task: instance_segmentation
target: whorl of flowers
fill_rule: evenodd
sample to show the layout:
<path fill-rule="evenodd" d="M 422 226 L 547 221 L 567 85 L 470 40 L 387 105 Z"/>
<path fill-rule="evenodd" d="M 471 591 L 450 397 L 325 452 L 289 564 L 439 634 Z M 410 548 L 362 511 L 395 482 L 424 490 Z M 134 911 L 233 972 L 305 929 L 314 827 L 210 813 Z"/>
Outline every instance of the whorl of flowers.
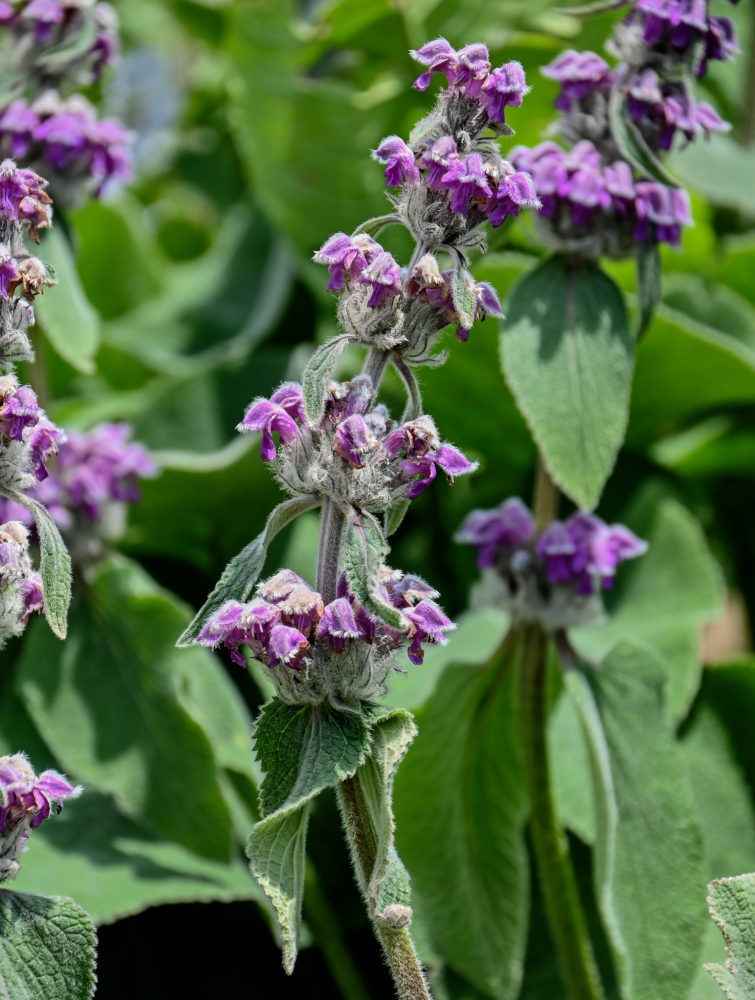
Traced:
<path fill-rule="evenodd" d="M 477 566 L 488 571 L 488 578 L 495 581 L 495 597 L 502 600 L 520 621 L 538 621 L 546 628 L 561 628 L 593 620 L 601 616 L 600 592 L 612 588 L 619 564 L 644 554 L 648 545 L 622 524 L 608 525 L 592 513 L 577 512 L 564 522 L 554 521 L 537 537 L 532 513 L 519 498 L 510 498 L 495 509 L 472 511 L 459 528 L 455 540 L 473 545 L 478 551 Z"/>
<path fill-rule="evenodd" d="M 0 647 L 9 638 L 22 632 L 31 614 L 42 611 L 44 603 L 41 576 L 33 570 L 28 551 L 29 538 L 27 528 L 18 521 L 11 520 L 0 524 Z"/>
<path fill-rule="evenodd" d="M 304 409 L 301 385 L 293 382 L 285 383 L 268 399 L 260 398 L 253 401 L 238 429 L 245 432 L 262 432 L 261 455 L 264 460 L 272 462 L 281 485 L 293 496 L 327 498 L 372 512 L 381 512 L 402 499 L 418 497 L 433 481 L 439 468 L 452 483 L 455 477 L 473 471 L 477 466 L 451 445 L 442 442 L 432 418 L 424 414 L 401 424 L 391 419 L 384 404 L 374 405 L 374 390 L 369 376 L 361 375 L 346 383 L 330 382 L 321 419 L 315 424 L 309 424 Z M 276 449 L 273 433 L 279 435 Z"/>
<path fill-rule="evenodd" d="M 445 633 L 456 627 L 435 602 L 438 593 L 418 577 L 383 566 L 380 575 L 380 590 L 383 600 L 401 612 L 406 624 L 404 630 L 394 629 L 362 607 L 349 589 L 345 576 L 340 578 L 337 597 L 328 604 L 293 571 L 285 568 L 257 586 L 254 598 L 246 604 L 232 600 L 221 607 L 199 634 L 197 642 L 214 648 L 223 644 L 236 662 L 243 666 L 247 662 L 239 647 L 245 645 L 254 657 L 269 667 L 280 697 L 290 702 L 331 700 L 335 705 L 352 699 L 367 700 L 383 692 L 385 678 L 394 666 L 394 652 L 408 642 L 408 658 L 415 664 L 422 663 L 425 643 L 446 644 Z"/>
<path fill-rule="evenodd" d="M 43 504 L 64 535 L 74 556 L 80 558 L 99 555 L 103 538 L 112 539 L 122 533 L 125 505 L 140 500 L 140 479 L 156 476 L 158 470 L 154 461 L 142 445 L 129 440 L 131 429 L 128 424 L 100 424 L 88 432 L 70 431 L 60 445 L 47 477 L 27 491 L 27 495 Z M 0 499 L 0 517 L 13 518 L 32 525 L 32 517 L 26 509 L 7 500 Z"/>
<path fill-rule="evenodd" d="M 568 249 L 619 256 L 631 253 L 634 243 L 663 242 L 678 245 L 682 228 L 692 223 L 687 193 L 647 175 L 622 152 L 624 145 L 614 128 L 616 115 L 625 117 L 652 159 L 678 145 L 730 128 L 709 103 L 695 101 L 691 69 L 700 79 L 711 60 L 729 60 L 739 51 L 734 27 L 728 18 L 709 16 L 709 0 L 637 0 L 623 21 L 618 24 L 606 48 L 619 60 L 615 68 L 594 52 L 565 51 L 543 70 L 543 74 L 561 85 L 555 103 L 561 114 L 556 129 L 574 147 L 567 151 L 550 141 L 531 149 L 516 148 L 510 156 L 516 167 L 530 172 L 542 204 L 540 229 L 547 241 Z"/>
<path fill-rule="evenodd" d="M 98 196 L 117 183 L 128 181 L 131 175 L 130 133 L 115 119 L 98 120 L 94 107 L 80 94 L 69 94 L 72 89 L 98 81 L 104 67 L 118 59 L 117 17 L 109 4 L 83 0 L 23 0 L 13 3 L 0 3 L 0 50 L 14 82 L 0 108 L 0 154 L 21 158 L 43 169 L 53 181 L 57 197 L 75 202 L 85 190 Z"/>
<path fill-rule="evenodd" d="M 20 856 L 25 847 L 31 830 L 37 827 L 50 816 L 53 807 L 60 811 L 65 800 L 78 796 L 82 788 L 72 786 L 64 776 L 53 770 L 46 770 L 37 776 L 25 754 L 19 753 L 8 756 L 0 756 L 0 883 L 16 876 L 20 867 Z"/>

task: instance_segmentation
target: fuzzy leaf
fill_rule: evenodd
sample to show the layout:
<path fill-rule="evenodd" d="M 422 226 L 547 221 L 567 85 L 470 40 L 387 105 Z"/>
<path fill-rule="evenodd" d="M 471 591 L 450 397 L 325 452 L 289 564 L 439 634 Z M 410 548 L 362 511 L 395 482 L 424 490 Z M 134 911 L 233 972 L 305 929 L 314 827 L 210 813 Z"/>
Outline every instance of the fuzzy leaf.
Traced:
<path fill-rule="evenodd" d="M 387 538 L 397 531 L 404 519 L 410 505 L 410 501 L 405 498 L 398 501 L 384 513 L 384 533 Z"/>
<path fill-rule="evenodd" d="M 86 912 L 71 899 L 22 893 L 1 889 L 0 894 L 0 995 L 6 1000 L 39 1000 L 43 997 L 58 1000 L 87 1000 L 94 995 L 96 980 L 95 975 L 96 935 L 94 927 Z"/>
<path fill-rule="evenodd" d="M 454 306 L 459 316 L 460 325 L 467 330 L 473 326 L 477 304 L 474 292 L 474 279 L 470 273 L 459 261 L 453 273 L 452 286 L 452 297 Z"/>
<path fill-rule="evenodd" d="M 297 958 L 306 862 L 306 841 L 309 807 L 308 800 L 303 806 L 273 814 L 255 825 L 250 836 L 247 851 L 250 862 L 250 871 L 274 907 L 281 930 L 284 970 L 291 975 Z"/>
<path fill-rule="evenodd" d="M 372 749 L 367 761 L 359 768 L 360 783 L 376 837 L 376 861 L 366 889 L 370 915 L 379 922 L 395 927 L 407 925 L 411 918 L 409 876 L 396 851 L 394 840 L 395 830 L 392 802 L 394 777 L 399 764 L 405 755 L 417 732 L 412 716 L 404 710 L 400 709 L 382 715 L 374 722 L 372 730 Z"/>
<path fill-rule="evenodd" d="M 349 524 L 343 544 L 341 556 L 349 587 L 359 602 L 392 627 L 399 629 L 406 629 L 407 623 L 401 612 L 386 601 L 380 593 L 379 582 L 379 570 L 389 550 L 377 521 L 368 513 L 355 514 Z"/>
<path fill-rule="evenodd" d="M 331 380 L 336 364 L 341 353 L 348 344 L 353 342 L 353 338 L 343 335 L 331 339 L 315 350 L 303 372 L 302 382 L 304 405 L 307 418 L 311 425 L 317 425 L 322 417 L 325 401 L 326 384 Z"/>
<path fill-rule="evenodd" d="M 96 17 L 93 11 L 86 8 L 80 11 L 78 27 L 72 32 L 66 32 L 66 41 L 36 55 L 36 59 L 46 70 L 59 71 L 62 67 L 91 52 L 97 39 L 98 25 Z"/>
<path fill-rule="evenodd" d="M 729 957 L 726 967 L 708 962 L 705 967 L 723 990 L 728 1000 L 750 1000 L 755 994 L 755 872 L 731 878 L 726 878 L 712 881 L 708 887 L 709 893 L 708 902 L 711 915 L 724 936 Z"/>
<path fill-rule="evenodd" d="M 620 88 L 615 88 L 611 94 L 609 106 L 609 116 L 612 135 L 623 157 L 642 174 L 665 185 L 677 188 L 679 184 L 666 170 L 649 147 L 631 117 L 626 107 L 625 97 Z"/>
<path fill-rule="evenodd" d="M 422 398 L 418 380 L 413 370 L 399 356 L 394 354 L 391 358 L 393 364 L 401 379 L 407 392 L 407 402 L 402 417 L 402 423 L 413 420 L 420 416 L 422 412 Z"/>
<path fill-rule="evenodd" d="M 263 568 L 268 546 L 278 532 L 300 514 L 318 505 L 316 500 L 295 498 L 279 504 L 270 514 L 263 531 L 229 562 L 216 586 L 190 624 L 175 642 L 178 647 L 191 646 L 209 619 L 229 600 L 246 601 Z"/>
<path fill-rule="evenodd" d="M 385 228 L 393 224 L 401 224 L 401 218 L 398 214 L 392 213 L 373 217 L 360 224 L 352 233 L 352 237 L 360 233 L 365 233 L 375 238 Z"/>
<path fill-rule="evenodd" d="M 580 718 L 593 775 L 596 817 L 595 870 L 596 896 L 614 956 L 618 982 L 623 1000 L 651 997 L 655 1000 L 675 1000 L 687 996 L 694 980 L 705 928 L 702 890 L 705 880 L 701 832 L 694 808 L 684 762 L 670 725 L 664 701 L 665 670 L 661 662 L 640 647 L 621 642 L 597 667 L 582 666 L 565 672 L 565 685 Z"/>
<path fill-rule="evenodd" d="M 512 1000 L 519 996 L 527 935 L 530 879 L 524 833 L 528 809 L 520 746 L 516 671 L 496 658 L 481 667 L 449 665 L 418 718 L 419 736 L 397 776 L 394 800 L 398 848 L 412 874 L 413 895 L 431 939 L 454 971 L 469 979 L 480 992 L 494 1000 Z"/>
<path fill-rule="evenodd" d="M 188 613 L 175 597 L 162 589 L 137 565 L 116 555 L 101 562 L 90 574 L 71 608 L 71 636 L 65 644 L 56 642 L 39 622 L 30 623 L 16 667 L 16 687 L 26 708 L 63 770 L 85 785 L 112 796 L 121 812 L 203 857 L 227 863 L 232 852 L 232 828 L 229 808 L 222 794 L 214 750 L 201 725 L 183 703 L 182 692 L 186 656 L 200 669 L 207 650 L 177 651 L 172 638 L 185 625 Z"/>
<path fill-rule="evenodd" d="M 613 468 L 626 429 L 635 349 L 622 294 L 613 281 L 594 264 L 556 256 L 544 260 L 514 286 L 509 302 L 508 321 L 502 326 L 501 349 L 504 375 L 556 482 L 581 508 L 593 509 Z"/>
<path fill-rule="evenodd" d="M 656 242 L 648 241 L 638 244 L 636 251 L 638 318 L 636 334 L 638 340 L 646 332 L 652 322 L 655 310 L 661 299 L 661 263 L 659 247 Z"/>
<path fill-rule="evenodd" d="M 339 712 L 324 704 L 289 705 L 276 699 L 263 708 L 256 729 L 256 751 L 265 775 L 260 792 L 264 818 L 253 827 L 247 850 L 251 872 L 274 906 L 281 928 L 285 970 L 291 974 L 297 956 L 304 878 L 307 820 L 310 801 L 325 788 L 337 785 L 345 778 L 355 773 L 369 751 L 370 735 L 366 721 L 356 713 Z"/>
<path fill-rule="evenodd" d="M 356 713 L 338 711 L 325 704 L 291 705 L 276 699 L 263 707 L 256 725 L 255 742 L 257 756 L 265 774 L 260 791 L 260 798 L 263 815 L 296 807 L 311 798 L 324 788 L 336 785 L 346 777 L 353 774 L 363 761 L 370 744 L 369 730 L 362 716 Z"/>
<path fill-rule="evenodd" d="M 61 639 L 65 638 L 67 633 L 67 617 L 71 596 L 71 560 L 57 526 L 44 506 L 25 494 L 14 490 L 3 490 L 4 494 L 30 511 L 33 515 L 39 540 L 40 552 L 40 571 L 43 583 L 44 603 L 44 613 L 50 627 L 54 634 Z"/>
<path fill-rule="evenodd" d="M 58 282 L 55 287 L 36 299 L 34 307 L 39 324 L 55 351 L 66 361 L 79 371 L 85 374 L 94 372 L 94 357 L 97 352 L 100 334 L 99 318 L 87 298 L 80 280 L 70 245 L 62 229 L 57 226 L 44 235 L 40 253 L 54 268 Z"/>

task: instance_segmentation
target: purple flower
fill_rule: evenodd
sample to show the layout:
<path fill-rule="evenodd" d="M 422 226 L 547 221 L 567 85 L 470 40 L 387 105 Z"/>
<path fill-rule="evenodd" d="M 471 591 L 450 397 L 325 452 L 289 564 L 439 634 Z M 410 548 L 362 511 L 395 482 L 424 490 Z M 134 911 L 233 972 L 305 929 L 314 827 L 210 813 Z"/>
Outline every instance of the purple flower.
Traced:
<path fill-rule="evenodd" d="M 196 643 L 216 648 L 221 642 L 229 651 L 232 659 L 243 667 L 247 661 L 237 648 L 242 644 L 248 645 L 256 656 L 261 654 L 268 645 L 272 628 L 280 621 L 280 611 L 274 606 L 263 600 L 257 599 L 245 605 L 235 601 L 230 601 L 223 605 L 202 629 L 197 638 Z"/>
<path fill-rule="evenodd" d="M 379 162 L 386 165 L 385 177 L 388 186 L 400 186 L 405 180 L 409 183 L 420 183 L 420 173 L 415 161 L 414 153 L 408 145 L 398 136 L 392 135 L 383 140 L 373 153 L 373 157 Z"/>
<path fill-rule="evenodd" d="M 314 262 L 327 264 L 331 277 L 327 287 L 327 291 L 338 291 L 344 287 L 345 282 L 357 279 L 368 264 L 367 253 L 382 249 L 370 237 L 360 236 L 353 239 L 345 234 L 340 232 L 331 236 L 313 256 Z"/>
<path fill-rule="evenodd" d="M 456 84 L 463 89 L 464 95 L 470 99 L 478 99 L 491 67 L 487 46 L 481 43 L 473 43 L 462 48 L 457 54 L 457 75 Z"/>
<path fill-rule="evenodd" d="M 286 596 L 278 599 L 274 602 L 281 614 L 281 622 L 294 627 L 306 635 L 319 623 L 323 612 L 323 603 L 321 595 L 312 589 L 303 581 L 293 586 Z"/>
<path fill-rule="evenodd" d="M 485 207 L 488 220 L 493 227 L 499 227 L 507 217 L 512 216 L 517 217 L 522 208 L 528 208 L 540 209 L 540 203 L 532 177 L 528 173 L 521 171 L 517 171 L 502 177 Z"/>
<path fill-rule="evenodd" d="M 478 549 L 477 565 L 481 568 L 492 565 L 498 552 L 502 550 L 509 551 L 525 547 L 533 540 L 535 528 L 534 520 L 530 511 L 519 498 L 509 498 L 498 507 L 490 510 L 476 510 L 471 512 L 464 521 L 455 535 L 457 541 L 470 543 Z"/>
<path fill-rule="evenodd" d="M 453 86 L 458 77 L 457 54 L 445 38 L 439 38 L 427 43 L 418 50 L 409 50 L 412 57 L 421 64 L 427 66 L 428 70 L 414 81 L 413 86 L 416 90 L 423 91 L 427 89 L 435 73 L 439 72 L 445 75 L 449 86 Z"/>
<path fill-rule="evenodd" d="M 679 245 L 682 226 L 690 225 L 692 220 L 688 194 L 684 189 L 672 188 L 653 181 L 639 181 L 636 186 L 636 198 L 637 221 L 634 236 L 639 242 L 650 239 L 675 245 Z"/>
<path fill-rule="evenodd" d="M 559 55 L 554 61 L 541 69 L 543 75 L 560 83 L 562 88 L 554 104 L 561 110 L 568 113 L 591 93 L 609 90 L 614 85 L 615 75 L 606 62 L 599 55 L 590 51 L 580 52 L 568 50 Z"/>
<path fill-rule="evenodd" d="M 451 205 L 451 211 L 467 215 L 469 199 L 474 197 L 489 198 L 493 195 L 483 168 L 480 154 L 474 153 L 466 157 L 452 161 L 448 170 L 441 178 L 443 185 L 453 192 L 453 199 Z"/>
<path fill-rule="evenodd" d="M 10 153 L 12 157 L 22 158 L 26 156 L 32 142 L 32 134 L 39 122 L 39 116 L 24 100 L 20 99 L 11 103 L 0 116 L 0 135 L 8 138 Z"/>
<path fill-rule="evenodd" d="M 438 598 L 439 593 L 421 578 L 413 574 L 406 574 L 384 567 L 381 571 L 381 579 L 388 599 L 396 608 L 401 609 L 413 606 L 422 600 Z"/>
<path fill-rule="evenodd" d="M 523 98 L 529 91 L 522 65 L 516 61 L 511 61 L 498 68 L 494 69 L 482 86 L 481 101 L 487 112 L 489 119 L 494 122 L 505 124 L 505 107 L 520 107 L 523 102 Z"/>
<path fill-rule="evenodd" d="M 697 68 L 697 76 L 701 77 L 705 75 L 707 68 L 707 63 L 710 59 L 723 61 L 733 59 L 740 51 L 734 24 L 727 18 L 715 18 L 709 18 L 704 54 Z"/>
<path fill-rule="evenodd" d="M 446 474 L 449 483 L 453 484 L 455 476 L 471 472 L 477 468 L 477 463 L 470 462 L 461 452 L 449 445 L 442 445 L 436 454 L 417 459 L 408 459 L 400 462 L 400 470 L 403 478 L 410 481 L 405 494 L 408 499 L 413 499 L 420 495 L 432 483 L 436 476 L 436 465 L 440 467 Z"/>
<path fill-rule="evenodd" d="M 281 385 L 273 394 L 270 398 L 270 402 L 281 407 L 293 418 L 303 423 L 306 421 L 306 417 L 303 400 L 303 393 L 301 384 L 297 382 L 286 382 Z"/>
<path fill-rule="evenodd" d="M 45 160 L 56 170 L 63 172 L 76 160 L 83 160 L 88 147 L 88 136 L 93 117 L 81 107 L 70 110 L 61 110 L 45 118 L 33 131 L 33 139 L 43 147 Z"/>
<path fill-rule="evenodd" d="M 442 136 L 424 153 L 421 159 L 422 165 L 427 168 L 425 182 L 427 186 L 433 189 L 442 190 L 444 186 L 442 178 L 453 162 L 458 161 L 458 153 L 456 144 L 452 136 Z"/>
<path fill-rule="evenodd" d="M 90 173 L 96 184 L 95 193 L 98 197 L 109 190 L 115 182 L 126 183 L 132 178 L 132 167 L 129 147 L 132 140 L 131 133 L 119 122 L 113 119 L 105 119 L 99 122 L 93 122 L 88 131 L 88 150 L 90 157 Z"/>
<path fill-rule="evenodd" d="M 340 423 L 336 431 L 333 448 L 343 459 L 356 468 L 362 468 L 364 464 L 364 458 L 378 447 L 378 442 L 362 416 L 357 413 L 348 417 Z"/>
<path fill-rule="evenodd" d="M 0 433 L 8 439 L 19 441 L 23 440 L 25 428 L 36 426 L 40 417 L 40 411 L 34 391 L 28 386 L 16 387 L 12 381 L 9 388 L 3 392 L 4 387 L 0 387 Z"/>
<path fill-rule="evenodd" d="M 11 255 L 7 246 L 0 243 L 0 296 L 7 298 L 12 295 L 15 288 L 21 276 L 16 261 Z"/>
<path fill-rule="evenodd" d="M 0 163 L 0 214 L 15 221 L 26 218 L 41 218 L 37 226 L 45 224 L 49 221 L 49 206 L 51 199 L 43 189 L 47 182 L 33 171 L 17 168 L 13 160 L 7 159 Z"/>
<path fill-rule="evenodd" d="M 347 598 L 340 597 L 325 606 L 317 632 L 317 639 L 328 639 L 332 644 L 336 652 L 343 652 L 347 640 L 361 638 L 363 634 L 358 624 L 351 604 Z"/>
<path fill-rule="evenodd" d="M 40 573 L 33 573 L 28 577 L 20 581 L 19 586 L 23 599 L 25 612 L 23 621 L 26 622 L 33 612 L 41 614 L 44 607 L 44 599 L 42 579 Z"/>
<path fill-rule="evenodd" d="M 408 655 L 411 662 L 417 665 L 423 663 L 424 653 L 421 644 L 425 642 L 443 645 L 448 642 L 444 633 L 453 630 L 456 626 L 432 600 L 426 599 L 409 609 L 405 613 L 412 626 L 411 641 L 408 651 Z"/>
<path fill-rule="evenodd" d="M 38 481 L 46 479 L 48 475 L 47 462 L 51 456 L 57 454 L 59 447 L 65 440 L 65 433 L 42 414 L 38 421 L 24 438 L 36 477 Z"/>
<path fill-rule="evenodd" d="M 301 662 L 306 651 L 310 647 L 307 639 L 300 631 L 295 628 L 284 625 L 276 625 L 272 631 L 268 648 L 269 666 L 273 668 L 281 664 L 296 670 L 301 669 Z"/>
<path fill-rule="evenodd" d="M 83 789 L 71 785 L 64 776 L 53 770 L 46 770 L 37 777 L 24 753 L 0 757 L 0 845 L 0 857 L 6 854 L 3 834 L 10 834 L 19 823 L 25 823 L 27 827 L 36 828 L 50 815 L 52 804 L 60 811 L 64 800 L 78 796 Z"/>
<path fill-rule="evenodd" d="M 474 292 L 477 303 L 474 315 L 475 321 L 491 316 L 503 318 L 503 312 L 496 292 L 492 285 L 486 282 L 480 282 L 475 287 Z M 469 337 L 469 329 L 460 325 L 456 327 L 455 335 L 460 342 L 466 342 Z"/>
<path fill-rule="evenodd" d="M 640 555 L 646 551 L 647 545 L 622 525 L 608 526 L 594 515 L 578 512 L 565 523 L 555 522 L 541 535 L 536 547 L 536 553 L 543 561 L 548 579 L 551 584 L 573 584 L 580 595 L 589 596 L 602 586 L 605 590 L 611 587 L 617 566 L 622 562 Z"/>
<path fill-rule="evenodd" d="M 394 297 L 401 294 L 401 270 L 391 254 L 381 249 L 359 276 L 359 281 L 363 284 L 372 286 L 373 291 L 367 303 L 368 307 L 375 308 L 385 299 Z"/>
<path fill-rule="evenodd" d="M 281 569 L 268 580 L 257 585 L 258 594 L 271 603 L 276 604 L 286 599 L 296 587 L 305 583 L 301 577 L 290 569 Z"/>
<path fill-rule="evenodd" d="M 252 402 L 241 423 L 236 426 L 239 432 L 262 432 L 260 455 L 264 461 L 269 461 L 276 457 L 276 447 L 272 436 L 274 432 L 278 432 L 281 446 L 286 446 L 300 436 L 301 430 L 292 413 L 301 414 L 301 400 L 296 400 L 290 389 L 291 384 L 287 383 L 279 389 L 270 400 L 260 397 Z M 277 394 L 283 403 L 272 401 Z"/>

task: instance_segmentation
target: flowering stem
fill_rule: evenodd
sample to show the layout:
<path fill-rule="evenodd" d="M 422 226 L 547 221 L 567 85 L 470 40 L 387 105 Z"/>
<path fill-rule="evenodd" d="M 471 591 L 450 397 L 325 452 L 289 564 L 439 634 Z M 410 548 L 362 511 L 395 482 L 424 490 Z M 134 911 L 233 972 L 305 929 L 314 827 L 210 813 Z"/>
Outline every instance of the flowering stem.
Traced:
<path fill-rule="evenodd" d="M 368 898 L 368 885 L 376 860 L 376 833 L 372 825 L 358 774 L 343 781 L 337 789 L 337 797 L 359 887 L 366 902 Z M 373 920 L 373 929 L 383 948 L 400 1000 L 432 1000 L 411 938 L 406 928 L 390 928 Z"/>
<path fill-rule="evenodd" d="M 330 603 L 336 599 L 339 570 L 339 558 L 341 541 L 345 520 L 344 514 L 331 499 L 325 497 L 322 506 L 316 573 L 316 588 L 321 595 L 324 603 Z"/>
<path fill-rule="evenodd" d="M 549 473 L 541 456 L 538 462 L 537 476 L 533 508 L 536 530 L 538 534 L 547 528 L 556 515 L 558 503 L 558 490 Z"/>
<path fill-rule="evenodd" d="M 367 354 L 362 371 L 362 374 L 370 377 L 375 393 L 376 393 L 386 367 L 389 355 L 388 351 L 373 347 Z"/>
<path fill-rule="evenodd" d="M 568 840 L 558 821 L 553 798 L 547 748 L 547 683 L 548 643 L 546 634 L 536 626 L 531 626 L 525 633 L 521 689 L 521 714 L 524 743 L 525 766 L 531 802 L 530 826 L 540 886 L 563 977 L 574 1000 L 602 1000 L 604 995 L 588 932 L 569 851 Z"/>

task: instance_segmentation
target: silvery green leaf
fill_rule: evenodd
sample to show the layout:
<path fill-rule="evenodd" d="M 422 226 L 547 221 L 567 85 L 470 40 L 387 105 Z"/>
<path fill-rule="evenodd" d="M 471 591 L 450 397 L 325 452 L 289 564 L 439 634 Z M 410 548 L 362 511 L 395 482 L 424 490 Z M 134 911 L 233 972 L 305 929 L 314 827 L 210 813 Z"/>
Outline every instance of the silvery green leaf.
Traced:
<path fill-rule="evenodd" d="M 389 550 L 378 522 L 373 516 L 364 512 L 355 513 L 348 525 L 343 543 L 341 557 L 350 590 L 361 604 L 393 628 L 404 630 L 407 626 L 406 620 L 399 610 L 385 600 L 380 592 L 379 571 Z"/>

